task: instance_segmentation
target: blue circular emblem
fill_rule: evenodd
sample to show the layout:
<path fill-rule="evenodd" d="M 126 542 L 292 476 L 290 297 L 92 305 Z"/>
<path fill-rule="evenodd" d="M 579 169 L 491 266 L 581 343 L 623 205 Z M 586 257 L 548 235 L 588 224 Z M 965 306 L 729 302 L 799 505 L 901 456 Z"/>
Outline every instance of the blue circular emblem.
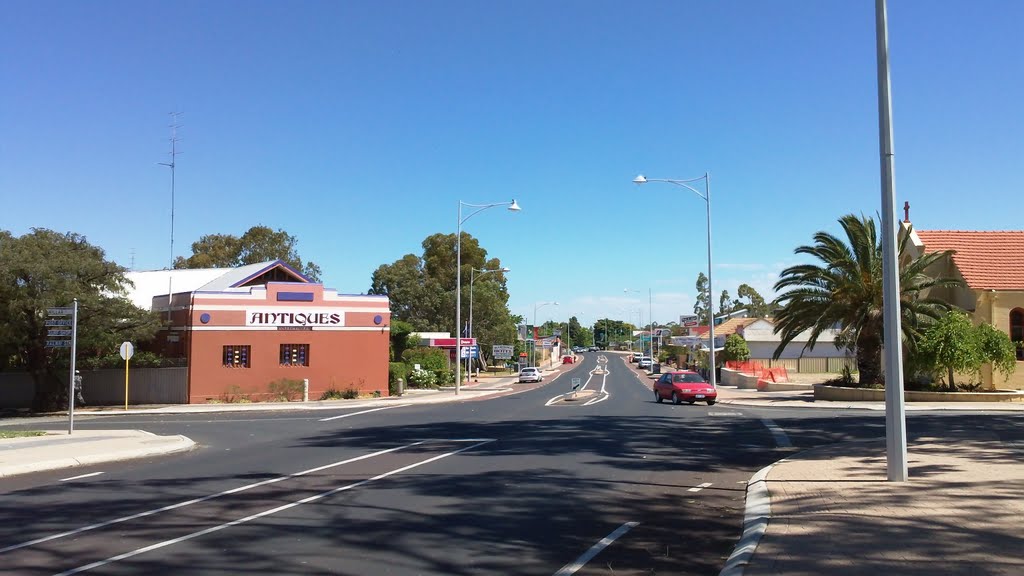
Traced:
<path fill-rule="evenodd" d="M 210 320 L 210 314 L 206 313 L 202 313 L 200 317 L 200 321 L 204 324 L 208 323 Z"/>
<path fill-rule="evenodd" d="M 373 320 L 375 325 L 379 325 L 382 323 L 383 319 L 381 315 L 376 315 Z"/>

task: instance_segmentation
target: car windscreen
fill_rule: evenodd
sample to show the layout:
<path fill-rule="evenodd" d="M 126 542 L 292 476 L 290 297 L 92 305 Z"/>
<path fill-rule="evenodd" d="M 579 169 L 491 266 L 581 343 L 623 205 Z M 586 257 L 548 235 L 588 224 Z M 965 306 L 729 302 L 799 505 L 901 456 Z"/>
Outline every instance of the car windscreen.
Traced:
<path fill-rule="evenodd" d="M 673 383 L 706 383 L 704 379 L 700 375 L 696 374 L 674 374 L 673 377 Z"/>

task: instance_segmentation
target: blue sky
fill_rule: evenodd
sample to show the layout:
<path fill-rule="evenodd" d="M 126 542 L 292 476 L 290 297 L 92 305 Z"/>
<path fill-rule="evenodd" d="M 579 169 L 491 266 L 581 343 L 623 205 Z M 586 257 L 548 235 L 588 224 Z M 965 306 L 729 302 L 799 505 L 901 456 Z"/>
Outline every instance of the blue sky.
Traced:
<path fill-rule="evenodd" d="M 695 278 L 706 266 L 704 202 L 690 192 L 667 185 L 634 186 L 632 177 L 690 178 L 711 172 L 716 293 L 748 282 L 769 298 L 780 268 L 795 262 L 792 250 L 848 212 L 875 214 L 880 207 L 873 1 L 683 2 L 405 0 L 348 2 L 8 2 L 0 33 L 0 227 L 21 234 L 35 226 L 82 233 L 120 264 L 156 270 L 169 262 L 170 204 L 168 162 L 169 111 L 182 111 L 176 194 L 175 255 L 188 255 L 191 242 L 208 233 L 240 234 L 258 223 L 297 235 L 300 254 L 322 266 L 325 284 L 347 293 L 365 292 L 374 268 L 420 250 L 420 241 L 434 232 L 455 232 L 458 202 L 486 203 L 518 199 L 522 213 L 488 210 L 467 221 L 464 227 L 509 268 L 510 309 L 529 318 L 537 301 L 560 301 L 539 311 L 537 321 L 577 314 L 585 325 L 603 316 L 648 320 L 648 289 L 660 323 L 692 311 Z M 1011 1 L 892 0 L 889 7 L 897 201 L 912 203 L 911 219 L 919 229 L 1019 229 L 1024 185 L 1024 38 L 1019 33 L 1024 3 Z"/>

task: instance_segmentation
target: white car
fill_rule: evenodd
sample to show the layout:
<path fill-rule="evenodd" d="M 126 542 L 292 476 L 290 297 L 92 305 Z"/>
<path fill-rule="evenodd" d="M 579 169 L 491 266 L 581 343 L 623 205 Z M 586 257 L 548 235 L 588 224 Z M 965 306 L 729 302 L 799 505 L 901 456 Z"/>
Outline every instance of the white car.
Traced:
<path fill-rule="evenodd" d="M 518 383 L 533 382 L 542 382 L 543 378 L 539 369 L 534 367 L 528 367 L 522 369 L 518 377 Z"/>
<path fill-rule="evenodd" d="M 650 369 L 652 366 L 652 362 L 651 357 L 647 356 L 642 356 L 637 362 L 637 367 L 640 369 Z"/>

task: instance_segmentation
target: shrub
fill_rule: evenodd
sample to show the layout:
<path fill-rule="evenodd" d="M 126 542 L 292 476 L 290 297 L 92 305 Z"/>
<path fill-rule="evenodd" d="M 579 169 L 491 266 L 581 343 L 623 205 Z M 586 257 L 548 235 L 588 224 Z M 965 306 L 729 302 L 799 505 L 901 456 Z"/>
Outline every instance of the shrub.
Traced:
<path fill-rule="evenodd" d="M 445 351 L 439 348 L 427 347 L 415 347 L 404 351 L 402 355 L 402 361 L 411 366 L 419 363 L 421 369 L 426 370 L 436 370 L 447 369 L 448 365 L 448 357 Z"/>
<path fill-rule="evenodd" d="M 750 357 L 750 352 L 747 344 L 743 337 L 737 334 L 730 334 L 726 339 L 722 353 L 722 361 L 747 361 Z"/>
<path fill-rule="evenodd" d="M 332 386 L 321 395 L 320 399 L 321 401 L 328 400 L 338 400 L 344 398 L 343 393 Z"/>
<path fill-rule="evenodd" d="M 423 388 L 433 388 L 437 386 L 437 376 L 433 371 L 421 369 L 415 369 L 408 375 L 408 382 L 410 387 Z"/>
<path fill-rule="evenodd" d="M 455 381 L 454 371 L 452 369 L 444 368 L 442 369 L 433 370 L 438 385 L 452 385 Z"/>
<path fill-rule="evenodd" d="M 223 393 L 219 401 L 225 403 L 247 403 L 251 402 L 251 393 L 243 390 L 239 385 L 231 385 L 227 391 Z"/>
<path fill-rule="evenodd" d="M 341 397 L 344 399 L 354 399 L 358 398 L 358 390 L 351 386 L 350 386 L 341 393 Z"/>
<path fill-rule="evenodd" d="M 389 385 L 396 384 L 398 379 L 407 380 L 410 367 L 409 365 L 403 362 L 389 362 Z"/>
<path fill-rule="evenodd" d="M 278 401 L 291 401 L 295 398 L 302 398 L 304 388 L 304 384 L 303 380 L 282 378 L 278 380 L 271 382 L 269 386 L 270 393 L 273 398 Z"/>

